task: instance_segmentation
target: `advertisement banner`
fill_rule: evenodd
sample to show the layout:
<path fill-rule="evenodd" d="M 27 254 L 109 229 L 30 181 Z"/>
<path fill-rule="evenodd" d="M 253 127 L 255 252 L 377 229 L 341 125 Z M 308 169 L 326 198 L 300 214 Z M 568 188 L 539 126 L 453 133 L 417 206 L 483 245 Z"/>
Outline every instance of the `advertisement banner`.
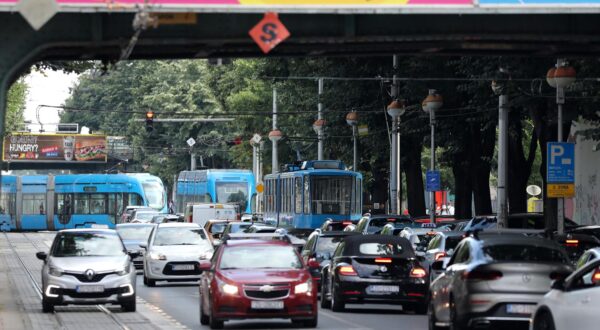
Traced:
<path fill-rule="evenodd" d="M 3 151 L 3 161 L 10 162 L 84 162 L 105 163 L 107 159 L 106 147 L 107 139 L 104 135 L 51 134 L 26 134 L 15 134 L 9 135 L 4 138 Z"/>

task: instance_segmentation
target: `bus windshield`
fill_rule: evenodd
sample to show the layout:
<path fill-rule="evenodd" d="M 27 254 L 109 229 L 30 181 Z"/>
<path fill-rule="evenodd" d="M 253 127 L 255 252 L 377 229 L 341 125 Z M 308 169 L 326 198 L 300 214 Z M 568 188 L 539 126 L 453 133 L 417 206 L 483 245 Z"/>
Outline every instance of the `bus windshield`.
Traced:
<path fill-rule="evenodd" d="M 350 176 L 313 176 L 311 179 L 311 188 L 312 214 L 326 214 L 349 215 L 351 212 L 351 206 L 352 202 L 354 177 Z"/>
<path fill-rule="evenodd" d="M 148 206 L 158 210 L 162 210 L 165 205 L 165 201 L 164 188 L 162 184 L 158 182 L 143 182 L 143 187 L 145 195 L 148 201 Z"/>
<path fill-rule="evenodd" d="M 216 185 L 216 203 L 227 203 L 240 205 L 239 211 L 245 211 L 247 206 L 248 200 L 248 184 L 245 182 L 218 182 Z"/>

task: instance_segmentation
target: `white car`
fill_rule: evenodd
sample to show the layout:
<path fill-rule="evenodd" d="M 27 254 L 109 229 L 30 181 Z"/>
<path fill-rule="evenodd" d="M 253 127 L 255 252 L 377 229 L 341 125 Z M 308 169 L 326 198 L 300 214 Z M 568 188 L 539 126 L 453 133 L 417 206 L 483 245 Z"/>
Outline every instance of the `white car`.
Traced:
<path fill-rule="evenodd" d="M 155 286 L 156 281 L 195 281 L 199 279 L 201 274 L 200 265 L 200 260 L 211 260 L 213 252 L 213 247 L 204 229 L 197 224 L 193 223 L 161 223 L 154 228 L 146 244 L 139 245 L 146 250 L 144 257 L 144 284 L 148 286 Z"/>
<path fill-rule="evenodd" d="M 598 307 L 600 303 L 600 259 L 596 259 L 575 271 L 565 279 L 560 279 L 554 282 L 551 289 L 538 304 L 530 322 L 530 330 L 559 330 L 566 329 L 589 330 L 595 330 L 599 328 Z"/>

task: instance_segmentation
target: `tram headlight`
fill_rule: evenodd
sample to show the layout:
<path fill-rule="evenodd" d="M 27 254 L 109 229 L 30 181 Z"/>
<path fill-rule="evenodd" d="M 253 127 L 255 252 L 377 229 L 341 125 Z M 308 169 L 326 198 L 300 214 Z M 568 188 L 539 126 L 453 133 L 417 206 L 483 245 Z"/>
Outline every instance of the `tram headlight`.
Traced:
<path fill-rule="evenodd" d="M 55 267 L 49 267 L 49 273 L 50 275 L 59 277 L 63 275 L 63 270 Z"/>

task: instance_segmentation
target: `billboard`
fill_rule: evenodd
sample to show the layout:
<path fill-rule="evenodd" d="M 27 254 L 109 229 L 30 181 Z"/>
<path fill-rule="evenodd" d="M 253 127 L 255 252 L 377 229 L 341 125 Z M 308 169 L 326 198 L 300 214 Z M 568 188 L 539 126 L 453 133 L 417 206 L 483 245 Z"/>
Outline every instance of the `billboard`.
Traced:
<path fill-rule="evenodd" d="M 106 151 L 107 139 L 104 135 L 53 134 L 46 134 L 14 133 L 4 138 L 2 159 L 6 162 L 57 162 L 68 163 L 72 162 L 103 163 L 107 162 L 107 155 Z"/>

